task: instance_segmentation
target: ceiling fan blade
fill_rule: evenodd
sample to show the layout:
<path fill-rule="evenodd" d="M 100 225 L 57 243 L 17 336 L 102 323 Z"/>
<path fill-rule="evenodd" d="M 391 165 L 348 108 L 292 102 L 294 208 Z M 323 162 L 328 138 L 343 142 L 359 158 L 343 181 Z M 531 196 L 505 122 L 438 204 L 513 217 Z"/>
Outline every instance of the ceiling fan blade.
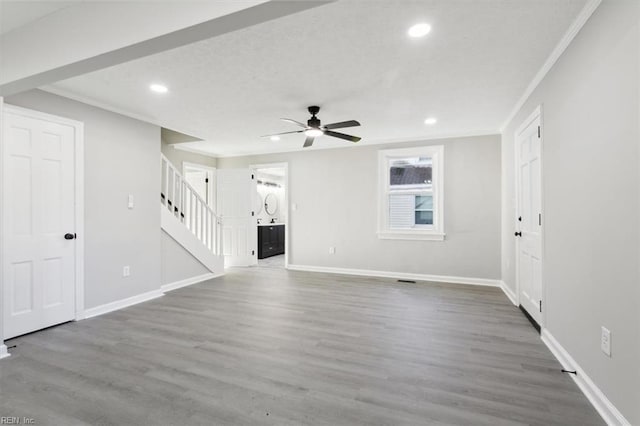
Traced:
<path fill-rule="evenodd" d="M 308 127 L 307 125 L 295 120 L 286 118 L 281 118 L 282 121 L 284 121 L 297 125 L 306 129 Z"/>
<path fill-rule="evenodd" d="M 313 144 L 315 137 L 309 136 L 305 139 L 304 145 L 303 143 L 303 148 L 309 147 Z"/>
<path fill-rule="evenodd" d="M 324 126 L 324 128 L 329 129 L 334 129 L 351 127 L 360 126 L 359 122 L 355 120 L 351 120 L 347 121 L 328 124 Z"/>
<path fill-rule="evenodd" d="M 278 136 L 283 135 L 296 133 L 300 133 L 304 132 L 304 130 L 300 130 L 298 131 L 293 131 L 280 133 L 276 134 L 263 135 L 260 137 L 265 137 Z"/>
<path fill-rule="evenodd" d="M 326 130 L 325 132 L 324 130 L 324 135 L 338 138 L 350 141 L 355 143 L 360 141 L 362 139 L 359 137 L 353 136 L 342 133 L 330 131 L 331 130 Z"/>

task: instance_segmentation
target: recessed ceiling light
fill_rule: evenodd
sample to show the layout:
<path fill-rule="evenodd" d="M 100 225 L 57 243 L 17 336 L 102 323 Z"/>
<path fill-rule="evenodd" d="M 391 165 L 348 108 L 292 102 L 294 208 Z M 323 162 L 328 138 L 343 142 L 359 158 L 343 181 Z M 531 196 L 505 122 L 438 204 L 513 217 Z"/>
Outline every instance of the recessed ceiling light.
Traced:
<path fill-rule="evenodd" d="M 278 136 L 271 136 L 270 139 L 272 141 L 279 141 L 280 139 L 280 137 Z"/>
<path fill-rule="evenodd" d="M 149 88 L 150 88 L 151 91 L 158 93 L 166 93 L 168 92 L 168 88 L 165 86 L 161 84 L 156 84 L 151 84 Z"/>
<path fill-rule="evenodd" d="M 324 134 L 322 130 L 313 128 L 305 131 L 305 134 L 310 137 L 318 137 Z"/>
<path fill-rule="evenodd" d="M 409 36 L 413 38 L 418 38 L 426 36 L 431 30 L 431 26 L 429 24 L 425 23 L 419 23 L 409 28 L 408 33 Z"/>
<path fill-rule="evenodd" d="M 430 117 L 426 119 L 425 119 L 424 123 L 427 125 L 435 125 L 437 123 L 437 119 L 434 117 Z"/>

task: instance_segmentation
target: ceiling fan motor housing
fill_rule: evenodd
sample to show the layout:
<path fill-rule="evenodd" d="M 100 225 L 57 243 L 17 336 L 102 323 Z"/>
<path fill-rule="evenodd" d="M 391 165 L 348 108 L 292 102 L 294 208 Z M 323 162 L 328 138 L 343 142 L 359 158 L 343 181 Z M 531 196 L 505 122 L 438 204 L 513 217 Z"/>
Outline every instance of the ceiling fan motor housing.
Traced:
<path fill-rule="evenodd" d="M 319 128 L 321 124 L 321 121 L 317 118 L 314 116 L 307 121 L 308 126 L 312 128 Z"/>
<path fill-rule="evenodd" d="M 319 128 L 321 124 L 321 122 L 316 116 L 316 114 L 320 111 L 320 107 L 318 106 L 310 106 L 309 105 L 308 110 L 310 114 L 311 112 L 312 116 L 307 122 L 307 125 L 312 128 Z"/>

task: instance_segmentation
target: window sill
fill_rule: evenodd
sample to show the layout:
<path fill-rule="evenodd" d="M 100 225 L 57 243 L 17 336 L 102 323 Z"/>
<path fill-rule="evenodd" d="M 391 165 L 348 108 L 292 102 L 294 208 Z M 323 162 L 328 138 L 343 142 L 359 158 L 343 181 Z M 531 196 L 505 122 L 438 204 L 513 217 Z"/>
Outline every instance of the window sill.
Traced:
<path fill-rule="evenodd" d="M 444 241 L 445 237 L 444 233 L 433 232 L 409 231 L 405 232 L 399 231 L 379 231 L 377 234 L 379 239 L 386 239 L 409 240 L 415 240 L 438 241 Z"/>

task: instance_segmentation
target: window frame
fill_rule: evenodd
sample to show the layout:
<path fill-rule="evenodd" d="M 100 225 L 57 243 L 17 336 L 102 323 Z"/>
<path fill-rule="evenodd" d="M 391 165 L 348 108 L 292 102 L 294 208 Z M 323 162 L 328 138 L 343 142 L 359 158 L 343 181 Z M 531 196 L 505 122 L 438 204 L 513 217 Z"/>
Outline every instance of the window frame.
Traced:
<path fill-rule="evenodd" d="M 378 150 L 378 227 L 377 234 L 379 239 L 423 240 L 440 241 L 445 240 L 443 207 L 444 203 L 444 166 L 444 145 L 431 145 L 418 147 Z M 410 229 L 393 229 L 389 227 L 389 196 L 393 194 L 413 194 L 418 195 L 425 194 L 433 196 L 433 225 L 419 225 Z M 407 157 L 430 157 L 432 161 L 432 173 L 433 181 L 431 190 L 426 191 L 418 189 L 403 189 L 392 191 L 390 187 L 390 161 Z"/>

